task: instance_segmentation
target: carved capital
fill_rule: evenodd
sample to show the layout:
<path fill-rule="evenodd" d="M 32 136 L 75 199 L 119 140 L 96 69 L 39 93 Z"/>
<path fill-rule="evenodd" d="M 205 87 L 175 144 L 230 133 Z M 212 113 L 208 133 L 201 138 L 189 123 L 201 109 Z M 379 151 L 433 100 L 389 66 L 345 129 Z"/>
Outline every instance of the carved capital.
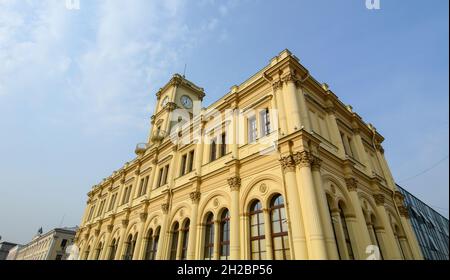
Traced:
<path fill-rule="evenodd" d="M 201 195 L 202 194 L 198 191 L 195 191 L 190 193 L 190 198 L 192 202 L 192 203 L 197 204 L 199 202 Z"/>
<path fill-rule="evenodd" d="M 292 156 L 291 155 L 287 155 L 289 156 L 283 157 L 279 160 L 281 165 L 284 172 L 288 172 L 295 171 L 295 162 Z"/>
<path fill-rule="evenodd" d="M 146 213 L 140 213 L 140 218 L 141 222 L 145 222 L 147 218 L 148 214 Z"/>
<path fill-rule="evenodd" d="M 275 91 L 282 88 L 282 82 L 280 81 L 276 81 L 272 83 L 273 91 Z"/>
<path fill-rule="evenodd" d="M 398 207 L 398 208 L 400 215 L 406 218 L 409 218 L 409 212 L 407 207 L 403 205 L 401 206 Z"/>
<path fill-rule="evenodd" d="M 112 225 L 108 225 L 107 228 L 108 233 L 111 233 L 112 231 L 114 226 Z"/>
<path fill-rule="evenodd" d="M 382 193 L 378 193 L 373 195 L 375 202 L 377 206 L 383 206 L 385 202 L 385 197 Z"/>
<path fill-rule="evenodd" d="M 314 156 L 314 154 L 311 158 L 311 164 L 312 170 L 319 170 L 321 166 L 322 162 L 322 158 L 321 160 L 318 156 Z"/>
<path fill-rule="evenodd" d="M 358 181 L 355 178 L 351 177 L 352 178 L 346 178 L 345 180 L 347 189 L 349 190 L 347 191 L 356 191 L 357 189 L 357 185 Z"/>
<path fill-rule="evenodd" d="M 300 168 L 303 167 L 310 167 L 311 165 L 312 158 L 310 153 L 306 151 L 302 151 L 293 155 L 293 158 L 295 162 L 295 164 L 300 166 Z"/>
<path fill-rule="evenodd" d="M 282 81 L 285 83 L 287 83 L 291 82 L 296 83 L 298 82 L 298 78 L 296 77 L 294 73 L 290 73 L 286 75 L 282 78 Z"/>
<path fill-rule="evenodd" d="M 177 107 L 176 103 L 172 102 L 168 102 L 166 106 L 169 111 L 174 111 Z"/>
<path fill-rule="evenodd" d="M 161 205 L 161 208 L 164 214 L 167 214 L 169 210 L 169 204 L 167 203 L 165 203 Z"/>
<path fill-rule="evenodd" d="M 384 149 L 380 143 L 377 143 L 376 146 L 377 150 L 379 150 L 383 155 L 384 153 Z"/>
<path fill-rule="evenodd" d="M 325 111 L 329 114 L 335 114 L 335 110 L 336 110 L 334 106 L 329 106 L 325 108 Z"/>
<path fill-rule="evenodd" d="M 95 237 L 98 237 L 100 233 L 100 230 L 98 229 L 97 228 L 94 232 Z"/>
<path fill-rule="evenodd" d="M 123 219 L 121 222 L 121 223 L 123 227 L 127 227 L 129 223 L 129 220 L 127 219 Z"/>
<path fill-rule="evenodd" d="M 234 177 L 228 178 L 228 184 L 230 187 L 231 191 L 238 191 L 240 189 L 241 185 L 241 181 L 240 177 L 236 176 Z"/>

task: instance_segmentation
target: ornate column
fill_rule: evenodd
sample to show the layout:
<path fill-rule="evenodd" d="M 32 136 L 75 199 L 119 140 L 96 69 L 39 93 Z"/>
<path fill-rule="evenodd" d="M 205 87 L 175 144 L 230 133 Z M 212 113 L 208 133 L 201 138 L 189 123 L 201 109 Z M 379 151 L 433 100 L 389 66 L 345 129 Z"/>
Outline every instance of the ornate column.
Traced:
<path fill-rule="evenodd" d="M 230 220 L 230 260 L 236 260 L 240 259 L 240 235 L 239 212 L 239 192 L 241 185 L 241 181 L 240 177 L 236 176 L 228 179 L 228 185 L 230 186 L 231 194 Z"/>
<path fill-rule="evenodd" d="M 292 133 L 299 130 L 301 128 L 302 122 L 301 124 L 299 103 L 297 100 L 297 95 L 296 82 L 297 80 L 294 73 L 290 73 L 282 78 L 285 85 L 283 88 L 283 94 L 286 102 L 285 104 L 287 113 L 289 116 L 287 119 L 288 129 L 288 133 Z"/>
<path fill-rule="evenodd" d="M 347 177 L 345 180 L 347 189 L 349 193 L 350 197 L 355 213 L 356 225 L 355 226 L 354 238 L 356 242 L 355 246 L 355 250 L 357 255 L 359 259 L 366 259 L 367 254 L 366 253 L 366 247 L 372 244 L 370 237 L 367 227 L 366 222 L 357 190 L 357 186 L 358 182 L 355 178 L 351 177 Z"/>
<path fill-rule="evenodd" d="M 198 139 L 196 140 L 200 142 L 196 144 L 195 159 L 195 167 L 197 176 L 199 176 L 200 177 L 202 173 L 202 167 L 204 148 L 204 141 L 205 143 L 204 134 L 204 129 L 205 123 L 202 119 L 200 126 L 199 131 L 200 129 L 200 135 L 197 135 Z"/>
<path fill-rule="evenodd" d="M 377 193 L 373 195 L 377 208 L 378 212 L 380 216 L 380 221 L 385 228 L 386 236 L 386 259 L 402 259 L 401 254 L 397 245 L 390 221 L 388 216 L 384 205 L 385 203 L 385 196 L 381 193 Z"/>
<path fill-rule="evenodd" d="M 289 222 L 291 225 L 292 232 L 291 232 L 293 243 L 293 250 L 292 259 L 303 260 L 308 259 L 307 247 L 304 228 L 303 224 L 303 220 L 297 183 L 296 184 L 295 167 L 295 162 L 291 154 L 281 158 L 280 161 L 283 171 L 285 180 L 286 188 L 286 195 L 285 199 L 289 206 Z M 265 221 L 266 223 L 270 222 L 270 218 L 269 220 Z M 268 235 L 267 238 L 271 238 Z"/>
<path fill-rule="evenodd" d="M 130 201 L 132 201 L 137 197 L 140 187 L 140 165 L 142 164 L 138 163 L 138 167 L 137 165 L 135 172 L 134 170 L 135 179 L 133 184 L 132 193 L 131 198 L 130 196 Z"/>
<path fill-rule="evenodd" d="M 380 143 L 377 145 L 376 154 L 378 159 L 380 163 L 381 168 L 387 183 L 391 190 L 395 191 L 397 190 L 396 185 L 391 172 L 390 173 L 390 169 L 384 156 L 384 150 Z"/>
<path fill-rule="evenodd" d="M 316 188 L 314 188 L 319 208 L 320 215 L 320 219 L 322 222 L 328 256 L 329 259 L 338 260 L 339 256 L 337 249 L 337 245 L 335 239 L 331 219 L 326 196 L 323 186 L 322 180 L 322 176 L 320 170 L 322 160 L 316 156 L 311 156 L 311 166 L 314 184 Z"/>
<path fill-rule="evenodd" d="M 421 249 L 418 243 L 417 238 L 413 230 L 410 222 L 410 218 L 409 214 L 408 209 L 404 204 L 404 196 L 398 191 L 396 191 L 394 197 L 395 195 L 395 200 L 398 210 L 400 217 L 401 224 L 411 250 L 411 253 L 414 260 L 424 260 Z"/>
<path fill-rule="evenodd" d="M 113 225 L 111 224 L 107 226 L 107 229 L 105 239 L 105 244 L 103 245 L 103 249 L 100 255 L 99 259 L 102 260 L 106 260 L 110 250 L 111 234 L 113 229 Z"/>
<path fill-rule="evenodd" d="M 128 219 L 123 219 L 121 222 L 122 226 L 121 229 L 119 243 L 115 257 L 115 260 L 122 260 L 123 258 L 122 250 L 124 245 L 126 241 L 126 236 L 125 236 L 127 228 L 129 221 Z"/>
<path fill-rule="evenodd" d="M 311 122 L 309 116 L 309 111 L 307 105 L 306 99 L 304 93 L 303 83 L 307 78 L 306 78 L 302 78 L 304 81 L 302 81 L 297 79 L 296 82 L 297 87 L 296 88 L 296 95 L 298 99 L 297 107 L 299 105 L 301 126 L 303 126 L 304 127 L 306 131 L 310 132 L 312 130 L 311 127 Z M 310 75 L 308 74 L 307 73 L 307 77 Z"/>
<path fill-rule="evenodd" d="M 327 118 L 326 118 L 328 125 L 330 129 L 330 135 L 332 142 L 338 149 L 338 154 L 340 158 L 345 158 L 345 153 L 344 144 L 343 144 L 339 129 L 337 125 L 336 117 L 335 113 L 335 109 L 333 105 L 330 105 L 330 106 L 326 108 L 327 114 Z"/>
<path fill-rule="evenodd" d="M 372 174 L 372 168 L 371 170 L 369 159 L 363 144 L 361 136 L 359 127 L 357 123 L 353 123 L 353 129 L 355 144 L 359 158 L 359 160 L 363 163 L 365 167 L 366 172 L 370 177 Z"/>
<path fill-rule="evenodd" d="M 194 260 L 196 255 L 195 253 L 197 232 L 198 226 L 199 228 L 198 221 L 198 206 L 201 195 L 199 191 L 195 191 L 190 193 L 190 198 L 192 202 L 192 211 L 190 224 L 189 235 L 188 244 L 187 255 L 187 259 L 190 260 Z"/>
<path fill-rule="evenodd" d="M 309 259 L 323 260 L 327 259 L 327 254 L 325 241 L 325 237 L 320 216 L 320 211 L 315 192 L 315 190 L 311 168 L 311 154 L 306 151 L 297 152 L 293 157 L 295 163 L 298 167 L 298 171 L 296 174 L 297 182 L 299 186 L 301 209 L 303 215 L 306 235 L 306 240 L 308 245 Z"/>
<path fill-rule="evenodd" d="M 285 101 L 282 95 L 282 87 L 283 83 L 281 81 L 277 81 L 272 84 L 273 89 L 273 93 L 277 101 L 277 109 L 279 117 L 280 125 L 279 124 L 281 134 L 282 136 L 287 134 L 288 133 L 286 112 Z"/>
<path fill-rule="evenodd" d="M 133 255 L 133 260 L 138 260 L 143 259 L 142 252 L 142 242 L 145 236 L 145 226 L 148 214 L 146 213 L 141 213 L 140 216 L 140 220 L 141 224 L 139 232 L 137 233 L 135 249 Z"/>
<path fill-rule="evenodd" d="M 162 213 L 163 211 L 162 223 L 161 227 L 160 234 L 157 251 L 156 256 L 156 260 L 163 260 L 165 255 L 165 250 L 164 250 L 168 234 L 167 227 L 167 218 L 169 210 L 169 203 L 165 203 L 161 205 Z"/>

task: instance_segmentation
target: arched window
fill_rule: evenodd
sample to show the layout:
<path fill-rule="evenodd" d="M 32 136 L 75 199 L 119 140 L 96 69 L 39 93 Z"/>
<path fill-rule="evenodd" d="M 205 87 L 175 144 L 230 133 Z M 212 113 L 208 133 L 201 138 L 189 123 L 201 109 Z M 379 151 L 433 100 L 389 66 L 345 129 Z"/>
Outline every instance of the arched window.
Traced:
<path fill-rule="evenodd" d="M 183 225 L 181 230 L 182 234 L 182 237 L 181 260 L 186 260 L 187 258 L 187 252 L 188 246 L 189 234 L 190 220 L 188 219 L 187 218 Z"/>
<path fill-rule="evenodd" d="M 103 244 L 104 243 L 100 242 L 97 247 L 94 258 L 94 260 L 98 260 L 100 256 L 101 252 L 103 248 Z"/>
<path fill-rule="evenodd" d="M 133 235 L 130 234 L 125 245 L 126 245 L 126 249 L 125 254 L 123 259 L 126 260 L 132 260 L 134 252 L 136 241 L 136 239 L 137 233 L 134 238 Z"/>
<path fill-rule="evenodd" d="M 338 229 L 339 223 L 338 219 L 334 217 L 331 209 L 333 208 L 332 205 L 332 201 L 333 201 L 332 197 L 328 194 L 326 194 L 328 208 L 331 221 L 333 230 L 333 233 L 335 241 L 337 248 L 339 259 L 342 259 L 342 253 L 341 251 L 343 250 L 340 245 L 340 242 L 338 242 Z"/>
<path fill-rule="evenodd" d="M 207 216 L 205 224 L 205 229 L 204 250 L 204 258 L 205 260 L 209 260 L 213 259 L 214 241 L 214 218 L 212 213 L 208 213 Z"/>
<path fill-rule="evenodd" d="M 375 229 L 375 227 L 377 223 L 375 215 L 372 214 L 370 217 L 370 222 L 368 227 L 373 244 L 377 246 L 379 250 L 380 254 L 380 259 L 383 259 L 383 255 L 382 248 L 380 245 L 381 244 L 379 240 L 379 234 Z"/>
<path fill-rule="evenodd" d="M 174 223 L 171 234 L 172 238 L 171 239 L 170 256 L 170 260 L 176 260 L 177 256 L 177 252 L 179 233 L 179 223 L 177 222 Z"/>
<path fill-rule="evenodd" d="M 340 214 L 341 222 L 344 235 L 344 238 L 346 245 L 349 259 L 352 260 L 354 259 L 354 255 L 351 241 L 350 236 L 348 229 L 347 221 L 346 217 L 344 213 L 344 208 L 341 202 L 339 205 L 338 204 Z"/>
<path fill-rule="evenodd" d="M 229 258 L 230 252 L 230 218 L 228 209 L 225 209 L 222 213 L 221 217 L 220 226 L 220 259 L 222 260 L 226 260 Z"/>
<path fill-rule="evenodd" d="M 277 195 L 273 197 L 270 205 L 271 219 L 272 238 L 273 248 L 273 258 L 276 260 L 290 260 L 290 252 L 288 236 L 288 229 L 285 210 L 284 201 L 282 195 Z"/>
<path fill-rule="evenodd" d="M 402 245 L 401 244 L 399 236 L 399 232 L 400 232 L 398 227 L 397 225 L 393 225 L 393 229 L 395 238 L 398 248 L 399 252 L 400 251 L 402 259 L 405 259 L 405 256 Z"/>
<path fill-rule="evenodd" d="M 85 252 L 84 260 L 88 260 L 89 255 L 90 251 L 90 246 L 88 246 Z"/>
<path fill-rule="evenodd" d="M 158 245 L 159 237 L 159 232 L 160 228 L 159 227 L 154 231 L 154 233 L 152 229 L 150 229 L 147 235 L 147 243 L 145 256 L 145 260 L 155 260 L 156 256 L 157 249 Z"/>
<path fill-rule="evenodd" d="M 118 245 L 118 240 L 119 242 L 118 238 L 117 240 L 114 238 L 111 243 L 110 248 L 110 253 L 108 259 L 110 260 L 114 260 L 115 258 L 116 253 Z"/>
<path fill-rule="evenodd" d="M 266 259 L 266 245 L 265 241 L 264 220 L 264 216 L 262 208 L 262 205 L 260 201 L 255 201 L 251 204 L 249 213 L 250 215 L 250 231 L 251 253 L 251 260 L 261 260 Z"/>

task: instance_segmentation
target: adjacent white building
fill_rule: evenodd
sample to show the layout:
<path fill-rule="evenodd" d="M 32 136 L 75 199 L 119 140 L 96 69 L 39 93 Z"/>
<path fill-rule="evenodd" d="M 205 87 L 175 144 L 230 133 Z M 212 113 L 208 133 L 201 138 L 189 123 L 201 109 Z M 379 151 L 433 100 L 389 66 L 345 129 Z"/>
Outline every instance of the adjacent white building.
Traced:
<path fill-rule="evenodd" d="M 62 260 L 66 259 L 68 255 L 66 252 L 67 247 L 72 244 L 76 233 L 77 227 L 72 227 L 70 228 L 57 228 L 43 234 L 39 233 L 33 238 L 31 242 L 22 247 L 17 249 L 16 260 Z"/>

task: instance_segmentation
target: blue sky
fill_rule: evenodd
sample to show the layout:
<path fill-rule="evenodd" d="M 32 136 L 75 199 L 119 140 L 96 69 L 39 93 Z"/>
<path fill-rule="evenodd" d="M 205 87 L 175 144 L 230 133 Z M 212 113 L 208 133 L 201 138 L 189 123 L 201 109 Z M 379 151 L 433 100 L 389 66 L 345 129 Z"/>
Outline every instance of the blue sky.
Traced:
<path fill-rule="evenodd" d="M 89 189 L 133 157 L 135 144 L 145 141 L 155 100 L 155 93 L 174 73 L 181 72 L 187 63 L 187 78 L 206 89 L 205 105 L 210 104 L 228 91 L 230 87 L 243 81 L 258 70 L 283 49 L 289 48 L 320 82 L 327 82 L 342 101 L 349 104 L 368 122 L 373 123 L 385 138 L 384 147 L 394 178 L 410 191 L 448 217 L 449 177 L 449 113 L 448 0 L 420 1 L 381 1 L 381 10 L 367 10 L 364 0 L 335 1 L 331 0 L 272 1 L 254 0 L 152 1 L 148 0 L 102 1 L 81 0 L 81 10 L 66 10 L 64 0 L 0 0 L 0 178 L 0 234 L 4 240 L 27 243 L 41 225 L 46 230 L 62 225 L 70 226 L 79 224 Z M 429 171 L 419 176 L 414 176 L 431 167 Z"/>

